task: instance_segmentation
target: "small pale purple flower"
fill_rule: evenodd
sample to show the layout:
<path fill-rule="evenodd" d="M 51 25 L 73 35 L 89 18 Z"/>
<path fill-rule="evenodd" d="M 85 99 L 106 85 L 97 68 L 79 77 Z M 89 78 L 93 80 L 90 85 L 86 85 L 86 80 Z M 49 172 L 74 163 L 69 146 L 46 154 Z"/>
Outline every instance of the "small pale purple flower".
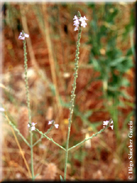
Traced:
<path fill-rule="evenodd" d="M 109 122 L 110 121 L 103 121 L 103 126 L 107 126 Z"/>
<path fill-rule="evenodd" d="M 54 120 L 52 120 L 48 122 L 48 125 L 52 124 Z"/>
<path fill-rule="evenodd" d="M 84 16 L 85 17 L 81 17 L 79 18 L 75 15 L 73 19 L 74 21 L 73 25 L 75 26 L 74 31 L 78 30 L 80 22 L 81 22 L 81 26 L 84 27 L 86 27 L 87 23 L 84 21 L 88 19 Z"/>
<path fill-rule="evenodd" d="M 31 126 L 30 125 L 29 123 L 28 126 L 29 127 L 31 127 L 31 132 L 32 131 L 36 130 L 35 129 L 35 125 L 38 124 L 33 122 L 32 121 Z"/>
<path fill-rule="evenodd" d="M 48 125 L 52 124 L 54 121 L 55 120 L 52 120 L 48 122 Z M 58 128 L 59 126 L 59 124 L 54 124 L 55 128 Z"/>
<path fill-rule="evenodd" d="M 87 23 L 86 22 L 82 22 L 81 25 L 81 26 L 86 27 Z"/>
<path fill-rule="evenodd" d="M 84 21 L 88 19 L 84 16 L 85 17 L 82 17 L 78 20 L 81 21 L 81 26 L 85 27 L 85 26 L 88 24 Z"/>
<path fill-rule="evenodd" d="M 107 126 L 109 122 L 110 121 L 105 120 L 107 121 L 103 121 L 103 126 Z M 110 126 L 113 131 L 113 121 L 111 121 Z"/>
<path fill-rule="evenodd" d="M 54 125 L 56 129 L 57 128 L 59 127 L 59 124 L 56 124 Z"/>
<path fill-rule="evenodd" d="M 74 31 L 78 30 L 78 27 L 76 27 L 75 26 Z"/>
<path fill-rule="evenodd" d="M 74 20 L 78 20 L 78 17 L 75 15 L 73 19 Z"/>
<path fill-rule="evenodd" d="M 18 39 L 23 40 L 25 40 L 25 36 L 27 38 L 30 36 L 28 34 L 24 33 L 24 36 L 22 32 L 20 32 L 20 34 L 18 38 Z"/>
<path fill-rule="evenodd" d="M 73 25 L 78 27 L 79 25 L 79 20 L 77 20 L 79 19 L 75 20 Z"/>
<path fill-rule="evenodd" d="M 78 20 L 78 17 L 75 15 L 73 19 L 74 20 Z"/>
<path fill-rule="evenodd" d="M 113 131 L 113 125 L 110 125 L 110 126 Z"/>
<path fill-rule="evenodd" d="M 0 107 L 0 112 L 4 112 L 6 110 L 4 108 Z"/>
<path fill-rule="evenodd" d="M 82 21 L 89 20 L 85 17 L 86 16 L 82 17 L 81 16 L 80 21 Z"/>

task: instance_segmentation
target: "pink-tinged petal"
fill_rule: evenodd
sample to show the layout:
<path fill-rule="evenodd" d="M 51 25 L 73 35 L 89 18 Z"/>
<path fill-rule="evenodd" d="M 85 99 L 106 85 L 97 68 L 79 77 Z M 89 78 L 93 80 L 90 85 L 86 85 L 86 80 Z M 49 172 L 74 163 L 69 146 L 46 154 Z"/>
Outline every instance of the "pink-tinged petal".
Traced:
<path fill-rule="evenodd" d="M 111 124 L 113 124 L 113 121 L 111 121 Z"/>
<path fill-rule="evenodd" d="M 18 39 L 22 40 L 26 40 L 25 39 L 26 36 L 28 39 L 29 35 L 25 33 L 23 34 L 21 31 L 20 34 L 18 38 Z"/>
<path fill-rule="evenodd" d="M 34 131 L 35 130 L 35 126 L 37 123 L 32 122 L 30 126 L 30 124 L 28 124 L 28 127 L 31 127 L 31 131 Z"/>
<path fill-rule="evenodd" d="M 84 21 L 87 20 L 85 16 L 83 17 L 82 17 L 78 20 L 81 21 L 81 25 L 82 27 L 86 27 L 87 23 Z"/>
<path fill-rule="evenodd" d="M 25 37 L 19 36 L 18 39 L 23 40 L 25 40 Z"/>
<path fill-rule="evenodd" d="M 21 31 L 19 36 L 21 36 L 22 38 L 23 35 Z"/>
<path fill-rule="evenodd" d="M 58 128 L 59 126 L 59 124 L 55 124 L 55 128 Z"/>
<path fill-rule="evenodd" d="M 109 121 L 103 121 L 103 125 L 108 125 Z"/>
<path fill-rule="evenodd" d="M 32 122 L 32 126 L 35 126 L 37 123 Z"/>
<path fill-rule="evenodd" d="M 76 23 L 72 24 L 77 27 L 79 27 L 79 22 L 78 24 Z"/>
<path fill-rule="evenodd" d="M 75 24 L 79 24 L 79 20 L 75 20 L 74 22 Z"/>
<path fill-rule="evenodd" d="M 77 20 L 79 18 L 75 15 L 73 19 L 73 20 Z"/>
<path fill-rule="evenodd" d="M 79 27 L 79 21 L 78 23 L 76 22 L 75 24 L 75 21 L 73 25 L 77 27 Z"/>
<path fill-rule="evenodd" d="M 4 112 L 6 110 L 4 108 L 0 107 L 0 112 Z"/>
<path fill-rule="evenodd" d="M 84 16 L 83 19 L 85 20 L 89 20 Z"/>
<path fill-rule="evenodd" d="M 110 126 L 113 131 L 113 125 Z"/>
<path fill-rule="evenodd" d="M 29 35 L 25 33 L 25 37 L 27 37 L 28 39 Z"/>
<path fill-rule="evenodd" d="M 81 26 L 86 27 L 87 23 L 86 22 L 82 22 L 81 25 Z"/>
<path fill-rule="evenodd" d="M 78 27 L 76 27 L 75 26 L 74 31 L 78 30 Z"/>
<path fill-rule="evenodd" d="M 52 124 L 54 120 L 52 120 L 48 122 L 48 125 Z"/>
<path fill-rule="evenodd" d="M 79 17 L 81 18 L 78 20 L 82 22 L 83 21 L 83 17 Z"/>
<path fill-rule="evenodd" d="M 31 131 L 34 131 L 35 130 L 35 126 L 32 126 L 31 129 Z"/>

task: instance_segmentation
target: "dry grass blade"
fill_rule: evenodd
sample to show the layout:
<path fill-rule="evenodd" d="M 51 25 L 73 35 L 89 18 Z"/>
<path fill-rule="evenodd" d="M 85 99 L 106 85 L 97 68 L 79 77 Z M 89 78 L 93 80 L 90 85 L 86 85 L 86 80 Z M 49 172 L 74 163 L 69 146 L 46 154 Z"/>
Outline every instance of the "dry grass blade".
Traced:
<path fill-rule="evenodd" d="M 11 129 L 14 136 L 16 142 L 18 146 L 23 159 L 27 169 L 29 173 L 29 176 L 32 177 L 31 174 L 28 164 L 26 160 L 23 152 L 18 140 L 12 127 L 10 126 Z M 10 120 L 8 119 L 7 117 L 8 121 Z"/>

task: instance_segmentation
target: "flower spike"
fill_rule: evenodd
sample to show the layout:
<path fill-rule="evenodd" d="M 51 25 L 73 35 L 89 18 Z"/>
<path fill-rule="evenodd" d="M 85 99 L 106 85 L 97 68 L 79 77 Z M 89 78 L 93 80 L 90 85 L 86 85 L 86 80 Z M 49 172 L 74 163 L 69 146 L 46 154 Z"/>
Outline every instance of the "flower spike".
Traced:
<path fill-rule="evenodd" d="M 55 127 L 56 128 L 60 127 L 59 126 L 59 124 L 55 124 L 54 121 L 55 120 L 52 120 L 48 122 L 48 125 L 53 124 Z"/>
<path fill-rule="evenodd" d="M 25 36 L 27 38 L 30 36 L 28 34 L 21 32 L 20 33 L 20 34 L 18 38 L 18 39 L 23 40 L 25 40 Z"/>
<path fill-rule="evenodd" d="M 31 131 L 34 131 L 35 130 L 35 126 L 37 123 L 32 122 L 31 126 L 29 123 L 28 126 L 29 127 L 31 127 Z"/>

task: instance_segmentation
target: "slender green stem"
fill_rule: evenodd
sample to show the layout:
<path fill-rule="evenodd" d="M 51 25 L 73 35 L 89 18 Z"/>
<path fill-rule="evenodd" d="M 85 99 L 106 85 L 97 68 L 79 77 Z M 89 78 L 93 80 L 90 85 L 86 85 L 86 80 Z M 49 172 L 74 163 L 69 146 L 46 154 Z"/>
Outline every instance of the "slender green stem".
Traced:
<path fill-rule="evenodd" d="M 74 102 L 75 98 L 76 94 L 75 96 L 76 84 L 76 80 L 78 76 L 78 70 L 79 54 L 80 41 L 81 35 L 81 25 L 79 25 L 78 38 L 78 40 L 76 44 L 76 55 L 75 62 L 75 66 L 74 71 L 75 69 L 74 78 L 73 85 L 71 86 L 73 86 L 71 97 L 71 102 L 70 113 L 69 120 L 68 131 L 66 144 L 66 148 L 65 163 L 64 176 L 64 180 L 66 180 L 67 170 L 68 155 L 69 147 L 70 129 L 71 130 L 72 117 L 74 108 Z M 80 18 L 81 16 L 80 12 L 78 12 L 78 17 Z"/>
<path fill-rule="evenodd" d="M 41 138 L 34 143 L 33 146 L 33 147 L 39 143 L 44 137 L 45 136 L 41 136 Z"/>
<path fill-rule="evenodd" d="M 29 121 L 30 126 L 31 124 L 31 113 L 30 104 L 29 89 L 28 83 L 27 70 L 28 66 L 27 65 L 27 57 L 26 44 L 26 40 L 23 41 L 24 49 L 24 61 L 25 75 L 25 80 L 26 90 L 27 104 L 28 109 Z M 34 176 L 33 161 L 33 134 L 31 130 L 30 131 L 30 142 L 31 156 L 31 168 L 32 176 L 32 180 L 34 180 Z M 24 34 L 24 30 L 22 33 Z"/>
<path fill-rule="evenodd" d="M 45 134 L 37 129 L 35 130 L 41 134 L 41 135 L 45 137 L 49 140 L 51 141 L 56 145 L 65 151 L 66 151 L 66 149 L 57 143 L 51 138 L 50 138 Z M 34 146 L 34 145 L 33 144 L 33 146 Z"/>
<path fill-rule="evenodd" d="M 89 140 L 101 133 L 107 128 L 108 128 L 111 122 L 111 120 L 110 120 L 107 126 L 96 133 L 91 136 L 87 138 L 86 138 L 80 142 L 68 149 L 69 152 L 71 150 L 78 146 L 82 145 L 85 141 Z"/>
<path fill-rule="evenodd" d="M 31 168 L 32 176 L 32 180 L 34 180 L 34 175 L 33 162 L 33 135 L 31 130 L 30 134 L 30 138 L 31 152 Z"/>

